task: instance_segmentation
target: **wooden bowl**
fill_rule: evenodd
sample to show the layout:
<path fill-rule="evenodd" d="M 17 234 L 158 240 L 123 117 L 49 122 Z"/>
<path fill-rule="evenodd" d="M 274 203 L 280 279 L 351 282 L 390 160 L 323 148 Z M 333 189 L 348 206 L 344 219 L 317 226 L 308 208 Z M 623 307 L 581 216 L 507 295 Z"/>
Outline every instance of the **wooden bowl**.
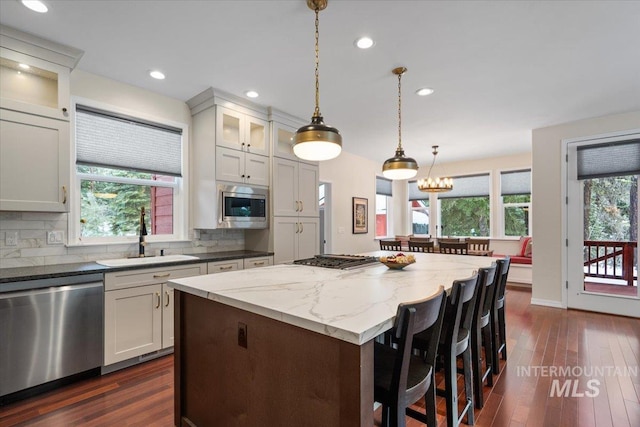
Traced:
<path fill-rule="evenodd" d="M 400 270 L 409 265 L 413 263 L 406 263 L 390 262 L 380 261 L 390 269 Z"/>

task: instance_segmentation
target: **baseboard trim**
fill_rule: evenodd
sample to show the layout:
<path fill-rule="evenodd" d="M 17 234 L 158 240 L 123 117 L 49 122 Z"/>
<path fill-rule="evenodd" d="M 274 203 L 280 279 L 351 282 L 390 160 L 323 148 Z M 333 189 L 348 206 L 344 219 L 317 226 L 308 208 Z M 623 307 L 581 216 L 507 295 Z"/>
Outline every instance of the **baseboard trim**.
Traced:
<path fill-rule="evenodd" d="M 531 304 L 534 305 L 544 306 L 556 308 L 565 309 L 564 308 L 561 302 L 553 300 L 540 299 L 536 298 L 531 298 Z"/>

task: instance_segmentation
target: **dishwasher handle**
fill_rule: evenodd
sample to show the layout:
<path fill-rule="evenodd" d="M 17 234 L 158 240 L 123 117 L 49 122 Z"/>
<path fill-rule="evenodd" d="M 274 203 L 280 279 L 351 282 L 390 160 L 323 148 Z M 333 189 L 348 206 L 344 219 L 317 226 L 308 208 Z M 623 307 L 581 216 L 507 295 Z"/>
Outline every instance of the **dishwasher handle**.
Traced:
<path fill-rule="evenodd" d="M 0 300 L 3 300 L 11 298 L 17 298 L 27 296 L 35 296 L 45 294 L 50 294 L 60 292 L 65 292 L 71 290 L 79 290 L 83 289 L 103 287 L 103 282 L 101 281 L 99 282 L 85 283 L 81 284 L 58 286 L 51 286 L 51 287 L 17 291 L 0 293 Z"/>

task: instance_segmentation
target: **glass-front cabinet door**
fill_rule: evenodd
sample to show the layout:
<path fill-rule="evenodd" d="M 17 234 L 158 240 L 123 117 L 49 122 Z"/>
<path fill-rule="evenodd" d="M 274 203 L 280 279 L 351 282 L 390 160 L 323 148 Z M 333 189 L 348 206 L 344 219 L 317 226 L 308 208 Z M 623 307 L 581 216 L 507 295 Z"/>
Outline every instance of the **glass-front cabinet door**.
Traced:
<path fill-rule="evenodd" d="M 221 106 L 216 106 L 216 145 L 265 156 L 269 154 L 267 134 L 267 124 L 266 120 L 255 117 Z"/>
<path fill-rule="evenodd" d="M 4 48 L 0 48 L 0 103 L 2 108 L 34 114 L 53 118 L 68 121 L 69 97 L 69 69 L 63 66 Z"/>
<path fill-rule="evenodd" d="M 297 129 L 287 125 L 273 121 L 272 124 L 272 132 L 274 156 L 294 160 L 299 160 L 295 155 L 293 151 L 293 138 Z"/>

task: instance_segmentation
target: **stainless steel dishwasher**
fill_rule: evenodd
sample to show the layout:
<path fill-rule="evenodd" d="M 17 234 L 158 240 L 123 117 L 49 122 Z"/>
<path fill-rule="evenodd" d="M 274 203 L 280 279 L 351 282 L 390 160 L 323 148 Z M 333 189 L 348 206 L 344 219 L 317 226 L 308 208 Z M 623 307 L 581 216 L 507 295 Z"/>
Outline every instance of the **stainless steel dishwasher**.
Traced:
<path fill-rule="evenodd" d="M 0 295 L 0 397 L 9 394 L 96 368 L 101 366 L 103 354 L 103 274 L 89 274 L 85 275 L 7 283 Z"/>

